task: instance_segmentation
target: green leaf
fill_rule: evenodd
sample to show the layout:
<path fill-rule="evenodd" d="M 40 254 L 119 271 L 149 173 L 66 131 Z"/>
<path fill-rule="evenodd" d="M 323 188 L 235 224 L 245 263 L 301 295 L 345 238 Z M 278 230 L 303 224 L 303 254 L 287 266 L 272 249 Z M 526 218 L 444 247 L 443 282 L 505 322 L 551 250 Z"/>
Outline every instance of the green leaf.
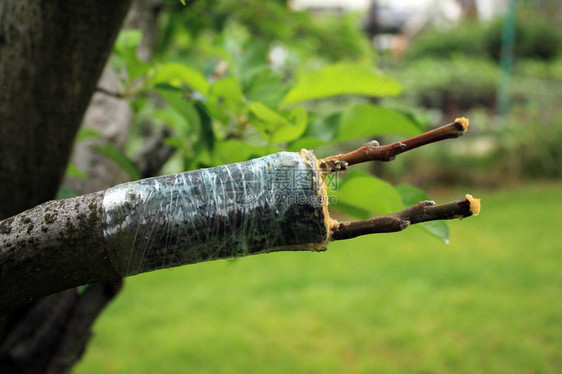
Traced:
<path fill-rule="evenodd" d="M 331 115 L 323 118 L 318 118 L 312 121 L 309 121 L 305 130 L 301 137 L 288 145 L 288 151 L 299 151 L 303 148 L 311 150 L 328 143 L 336 136 L 339 128 L 341 113 L 335 113 Z"/>
<path fill-rule="evenodd" d="M 254 125 L 266 138 L 270 138 L 277 128 L 290 125 L 284 117 L 270 109 L 261 103 L 259 102 L 254 102 L 249 107 L 250 111 L 255 117 Z"/>
<path fill-rule="evenodd" d="M 348 63 L 341 63 L 332 65 L 316 71 L 303 73 L 299 78 L 297 83 L 291 90 L 283 100 L 283 104 L 286 105 L 302 101 L 318 99 L 347 94 L 371 96 L 372 97 L 397 95 L 402 92 L 402 87 L 395 81 L 376 72 L 371 68 L 360 65 Z"/>
<path fill-rule="evenodd" d="M 289 125 L 279 127 L 274 133 L 272 140 L 273 143 L 283 143 L 291 141 L 297 139 L 302 135 L 306 128 L 308 117 L 308 113 L 302 106 L 298 106 L 293 109 L 289 115 Z"/>
<path fill-rule="evenodd" d="M 201 126 L 200 118 L 192 102 L 181 97 L 182 93 L 179 91 L 171 90 L 166 88 L 160 87 L 161 88 L 156 88 L 156 92 L 164 99 L 169 106 L 183 117 L 187 122 L 193 130 L 198 131 Z"/>
<path fill-rule="evenodd" d="M 372 218 L 373 214 L 368 210 L 358 207 L 355 205 L 351 205 L 337 200 L 337 204 L 333 205 L 331 203 L 330 208 L 334 208 L 336 210 L 349 216 L 360 220 L 364 220 Z"/>
<path fill-rule="evenodd" d="M 288 116 L 295 123 L 293 124 L 281 115 L 258 102 L 251 104 L 249 109 L 252 114 L 250 118 L 250 123 L 272 144 L 287 142 L 294 140 L 300 137 L 306 128 L 307 118 L 307 113 L 305 109 L 301 107 L 295 107 Z"/>
<path fill-rule="evenodd" d="M 243 36 L 240 40 L 237 36 L 227 34 L 225 38 L 225 48 L 228 53 L 230 60 L 230 69 L 233 75 L 239 78 L 245 89 L 254 78 L 258 74 L 264 69 L 268 68 L 268 61 L 269 45 L 256 39 L 246 39 Z"/>
<path fill-rule="evenodd" d="M 178 63 L 167 63 L 165 64 L 157 64 L 154 76 L 152 78 L 151 83 L 155 85 L 158 84 L 168 84 L 172 86 L 182 88 L 186 86 L 201 93 L 205 97 L 208 93 L 210 87 L 210 83 L 206 79 L 200 72 L 186 65 Z"/>
<path fill-rule="evenodd" d="M 141 179 L 140 171 L 137 165 L 129 158 L 123 153 L 113 146 L 111 145 L 102 145 L 94 148 L 96 152 L 100 153 L 110 160 L 116 164 L 123 170 L 134 180 Z"/>
<path fill-rule="evenodd" d="M 218 165 L 246 161 L 250 159 L 267 155 L 273 153 L 281 151 L 281 149 L 275 147 L 257 146 L 251 145 L 245 142 L 235 139 L 230 139 L 217 144 L 214 151 L 215 163 Z"/>
<path fill-rule="evenodd" d="M 216 103 L 216 106 L 226 107 L 227 108 L 236 115 L 241 113 L 245 108 L 245 101 L 239 80 L 234 77 L 226 77 L 215 82 L 211 89 L 210 94 Z"/>
<path fill-rule="evenodd" d="M 325 141 L 329 141 L 333 139 L 336 135 L 338 133 L 341 120 L 341 113 L 338 112 L 323 118 L 315 119 L 314 121 L 310 121 L 302 137 L 308 137 L 320 139 Z"/>
<path fill-rule="evenodd" d="M 157 93 L 176 111 L 186 119 L 190 126 L 196 133 L 200 144 L 207 148 L 208 150 L 212 150 L 214 145 L 214 134 L 212 126 L 212 120 L 205 106 L 199 101 L 194 101 L 186 100 L 181 97 L 181 92 L 160 87 L 156 89 Z"/>
<path fill-rule="evenodd" d="M 378 135 L 400 135 L 409 137 L 414 136 L 423 132 L 423 128 L 409 116 L 397 111 L 390 109 L 367 104 L 363 105 L 359 104 L 348 108 L 343 114 L 336 139 L 341 141 L 356 138 L 373 136 Z"/>
<path fill-rule="evenodd" d="M 167 107 L 153 110 L 151 114 L 154 118 L 158 119 L 165 124 L 170 126 L 174 129 L 177 134 L 182 134 L 182 136 L 186 136 L 191 132 L 191 128 L 192 124 L 187 121 L 185 117 L 169 106 Z"/>
<path fill-rule="evenodd" d="M 171 146 L 175 148 L 182 153 L 184 157 L 191 157 L 192 155 L 192 151 L 188 142 L 185 137 L 175 136 L 170 136 L 164 140 L 164 144 L 167 145 Z"/>
<path fill-rule="evenodd" d="M 212 87 L 211 94 L 216 97 L 225 99 L 229 99 L 236 102 L 244 102 L 242 90 L 239 80 L 234 77 L 226 77 L 215 82 Z"/>
<path fill-rule="evenodd" d="M 268 67 L 262 69 L 256 74 L 253 77 L 251 81 L 247 86 L 245 92 L 249 101 L 258 101 L 272 109 L 276 109 L 291 87 L 290 82 L 284 82 L 284 76 L 282 73 L 274 71 Z"/>
<path fill-rule="evenodd" d="M 419 202 L 419 201 L 430 200 L 429 196 L 422 190 L 407 184 L 400 184 L 395 187 L 402 199 L 404 207 L 405 208 L 412 206 Z M 447 244 L 449 243 L 449 227 L 445 221 L 440 220 L 438 221 L 434 221 L 424 222 L 416 225 L 413 227 L 419 227 L 442 240 Z"/>
<path fill-rule="evenodd" d="M 289 143 L 287 150 L 289 151 L 293 151 L 297 152 L 304 148 L 309 150 L 313 150 L 327 143 L 326 141 L 316 138 L 306 137 L 302 137 L 293 142 Z"/>
<path fill-rule="evenodd" d="M 97 130 L 92 128 L 84 127 L 78 131 L 76 138 L 76 142 L 80 142 L 89 139 L 95 139 L 100 138 L 102 137 L 101 133 Z"/>
<path fill-rule="evenodd" d="M 114 53 L 121 59 L 121 63 L 117 64 L 125 66 L 119 66 L 120 68 L 125 67 L 130 81 L 133 81 L 150 71 L 151 65 L 140 60 L 137 55 L 137 48 L 142 38 L 141 30 L 122 30 L 119 34 L 114 47 Z"/>
<path fill-rule="evenodd" d="M 130 29 L 126 30 L 122 30 L 119 34 L 115 43 L 114 48 L 117 53 L 122 53 L 132 48 L 136 48 L 139 44 L 142 38 L 142 34 L 140 30 L 136 29 Z"/>
<path fill-rule="evenodd" d="M 215 141 L 214 132 L 212 126 L 212 120 L 207 110 L 201 101 L 196 101 L 194 106 L 199 118 L 200 118 L 199 139 L 200 143 L 204 145 L 209 151 L 213 151 Z"/>
<path fill-rule="evenodd" d="M 76 167 L 73 163 L 69 163 L 66 170 L 66 175 L 72 177 L 78 178 L 81 179 L 87 179 L 88 177 L 86 173 Z"/>
<path fill-rule="evenodd" d="M 178 0 L 180 1 L 182 5 L 186 6 L 186 0 Z"/>
<path fill-rule="evenodd" d="M 330 193 L 336 197 L 337 203 L 332 207 L 341 211 L 340 202 L 346 213 L 352 214 L 354 213 L 345 210 L 345 206 L 350 206 L 356 209 L 364 211 L 375 212 L 379 214 L 389 214 L 401 210 L 403 207 L 402 199 L 396 189 L 389 183 L 364 172 L 358 171 L 352 171 L 343 180 L 336 184 L 337 188 L 332 187 Z M 360 218 L 365 219 L 362 215 Z"/>

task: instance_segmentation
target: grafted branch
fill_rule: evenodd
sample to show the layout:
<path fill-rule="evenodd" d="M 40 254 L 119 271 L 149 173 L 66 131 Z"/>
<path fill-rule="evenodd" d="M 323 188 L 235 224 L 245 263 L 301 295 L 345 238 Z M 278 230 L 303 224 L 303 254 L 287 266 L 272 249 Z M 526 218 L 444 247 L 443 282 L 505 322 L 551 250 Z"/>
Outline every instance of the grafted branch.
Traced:
<path fill-rule="evenodd" d="M 441 205 L 426 201 L 397 213 L 364 221 L 337 223 L 329 217 L 327 193 L 322 182 L 323 171 L 311 151 L 282 152 L 244 162 L 137 181 L 119 185 L 106 190 L 65 200 L 48 202 L 0 222 L 0 314 L 43 296 L 82 284 L 113 281 L 123 277 L 164 268 L 219 259 L 278 251 L 324 251 L 330 240 L 341 240 L 361 235 L 402 230 L 411 224 L 438 219 L 462 218 L 478 214 L 480 202 L 469 195 L 463 200 Z M 289 185 L 278 183 L 287 175 L 299 176 L 299 182 Z"/>

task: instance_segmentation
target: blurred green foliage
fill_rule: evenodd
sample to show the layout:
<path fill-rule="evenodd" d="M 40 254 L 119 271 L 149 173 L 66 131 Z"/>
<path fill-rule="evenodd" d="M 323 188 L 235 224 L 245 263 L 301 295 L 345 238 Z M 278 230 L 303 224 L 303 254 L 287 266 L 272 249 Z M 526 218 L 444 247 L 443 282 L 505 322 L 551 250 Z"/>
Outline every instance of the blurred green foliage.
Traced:
<path fill-rule="evenodd" d="M 551 60 L 559 56 L 562 51 L 562 34 L 560 30 L 559 22 L 554 20 L 551 21 L 547 18 L 526 9 L 517 15 L 515 26 L 515 35 L 514 56 L 517 58 L 528 58 L 544 60 Z M 487 53 L 494 59 L 499 61 L 502 41 L 501 37 L 502 23 L 498 20 L 492 24 L 486 38 L 485 43 L 487 49 Z"/>
<path fill-rule="evenodd" d="M 407 50 L 407 59 L 414 60 L 424 58 L 447 58 L 460 54 L 475 58 L 490 58 L 496 61 L 500 59 L 502 36 L 503 19 L 499 18 L 490 23 L 478 22 L 463 22 L 451 28 L 429 30 L 423 33 L 413 41 L 412 47 Z M 558 22 L 547 18 L 529 8 L 520 8 L 515 23 L 515 33 L 514 56 L 520 58 L 547 60 L 555 59 L 562 51 L 562 36 Z"/>
<path fill-rule="evenodd" d="M 489 26 L 478 22 L 466 22 L 466 21 L 450 28 L 442 29 L 430 29 L 423 32 L 416 37 L 406 52 L 406 58 L 411 61 L 430 58 L 441 59 L 446 59 L 459 54 L 474 58 L 489 57 L 487 54 L 486 42 L 489 32 Z"/>
<path fill-rule="evenodd" d="M 273 42 L 290 46 L 304 56 L 318 56 L 332 61 L 365 59 L 372 55 L 372 50 L 359 25 L 359 16 L 352 13 L 341 15 L 328 14 L 316 16 L 306 11 L 297 11 L 290 8 L 285 0 L 262 1 L 258 0 L 211 0 L 207 1 L 198 0 L 188 2 L 186 7 L 172 6 L 162 19 L 161 41 L 158 48 L 160 52 L 190 58 L 189 48 L 210 35 L 219 35 L 233 25 L 242 25 L 252 37 L 256 41 L 268 44 Z"/>
<path fill-rule="evenodd" d="M 448 59 L 427 58 L 416 60 L 404 66 L 398 73 L 399 79 L 407 84 L 406 96 L 411 99 L 414 103 L 423 107 L 442 109 L 446 110 L 448 105 L 453 105 L 455 110 L 466 110 L 478 106 L 494 106 L 500 69 L 495 63 L 487 59 L 470 57 L 466 55 L 456 55 Z"/>
<path fill-rule="evenodd" d="M 497 186 L 532 178 L 560 178 L 562 174 L 562 112 L 559 104 L 562 100 L 562 34 L 555 17 L 527 2 L 519 6 L 515 24 L 515 40 L 512 72 L 508 74 L 502 70 L 498 61 L 501 48 L 502 18 L 489 22 L 462 22 L 454 27 L 426 30 L 414 39 L 405 55 L 405 61 L 397 70 L 396 77 L 405 87 L 405 93 L 400 99 L 386 98 L 382 102 L 388 106 L 407 105 L 418 108 L 436 121 L 448 121 L 460 115 L 470 118 L 472 126 L 467 138 L 460 144 L 425 149 L 416 156 L 404 155 L 386 170 L 386 178 L 401 180 L 405 178 L 416 185 L 445 184 L 480 184 Z M 510 109 L 507 115 L 499 117 L 496 111 L 498 88 L 501 79 L 509 81 L 509 97 Z"/>

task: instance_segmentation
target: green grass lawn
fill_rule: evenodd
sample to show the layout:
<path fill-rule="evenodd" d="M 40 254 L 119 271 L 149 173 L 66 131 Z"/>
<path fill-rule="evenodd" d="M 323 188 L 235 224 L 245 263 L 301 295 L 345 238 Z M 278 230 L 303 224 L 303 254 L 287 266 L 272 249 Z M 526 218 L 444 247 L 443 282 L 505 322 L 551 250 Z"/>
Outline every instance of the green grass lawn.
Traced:
<path fill-rule="evenodd" d="M 332 243 L 326 253 L 281 253 L 194 265 L 140 275 L 127 280 L 123 292 L 107 309 L 95 325 L 95 334 L 83 361 L 77 367 L 76 373 L 290 373 L 370 373 L 374 372 L 443 373 L 554 373 L 562 371 L 562 224 L 557 214 L 562 211 L 562 184 L 536 184 L 500 192 L 473 192 L 483 199 L 481 216 L 451 223 L 451 245 L 447 245 L 413 227 L 401 233 L 379 235 Z M 438 202 L 463 197 L 460 193 L 439 197 Z M 375 283 L 380 282 L 391 296 Z M 371 274 L 372 279 L 353 259 Z"/>

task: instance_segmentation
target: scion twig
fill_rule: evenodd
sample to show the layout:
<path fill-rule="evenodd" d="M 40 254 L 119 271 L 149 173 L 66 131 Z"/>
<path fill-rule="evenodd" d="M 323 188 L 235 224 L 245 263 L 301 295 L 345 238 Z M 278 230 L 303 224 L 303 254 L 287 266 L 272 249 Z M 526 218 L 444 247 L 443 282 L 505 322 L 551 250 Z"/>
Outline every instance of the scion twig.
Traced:
<path fill-rule="evenodd" d="M 480 201 L 467 194 L 465 199 L 451 202 L 445 204 L 437 205 L 432 201 L 422 201 L 413 206 L 398 212 L 389 215 L 372 218 L 367 220 L 348 222 L 341 222 L 336 228 L 332 229 L 331 240 L 341 240 L 348 239 L 363 235 L 378 233 L 383 233 L 401 231 L 413 224 L 429 221 L 436 220 L 460 219 L 474 215 L 478 215 L 480 208 Z"/>
<path fill-rule="evenodd" d="M 344 169 L 348 166 L 369 161 L 391 161 L 399 154 L 424 145 L 450 138 L 455 138 L 464 134 L 468 127 L 469 123 L 468 119 L 463 117 L 455 119 L 455 122 L 446 125 L 411 138 L 390 144 L 381 146 L 378 142 L 372 141 L 351 152 L 328 157 L 321 160 L 321 166 L 324 170 L 333 171 Z"/>

